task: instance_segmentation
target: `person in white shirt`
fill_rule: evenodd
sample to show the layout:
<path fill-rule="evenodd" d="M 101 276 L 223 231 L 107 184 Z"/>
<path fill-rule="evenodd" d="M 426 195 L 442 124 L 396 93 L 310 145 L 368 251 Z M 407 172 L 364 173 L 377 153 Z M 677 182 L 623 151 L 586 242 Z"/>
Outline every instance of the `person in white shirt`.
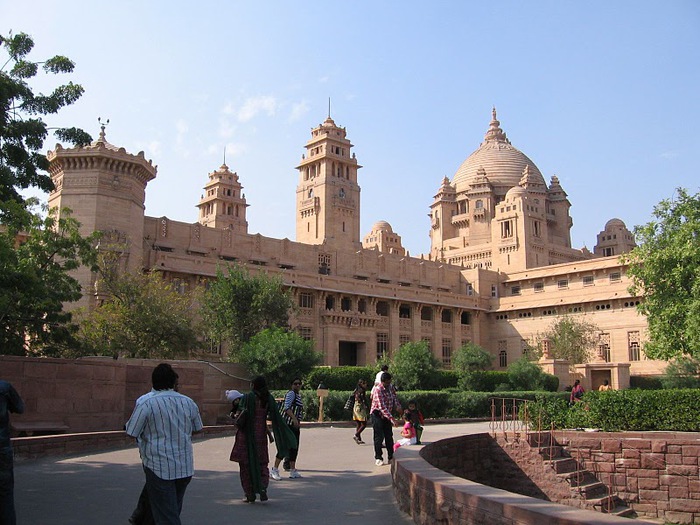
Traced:
<path fill-rule="evenodd" d="M 382 375 L 386 372 L 388 372 L 388 364 L 387 366 L 386 364 L 381 367 L 380 371 L 376 374 L 374 384 L 374 386 L 378 386 L 382 381 L 381 380 Z"/>
<path fill-rule="evenodd" d="M 156 525 L 181 525 L 180 517 L 185 491 L 194 473 L 193 451 L 191 438 L 192 433 L 201 431 L 203 426 L 198 407 L 194 401 L 176 391 L 178 375 L 169 364 L 162 363 L 155 367 L 152 374 L 153 390 L 137 400 L 135 408 L 126 426 L 126 433 L 137 439 L 146 479 L 146 487 L 152 514 Z"/>

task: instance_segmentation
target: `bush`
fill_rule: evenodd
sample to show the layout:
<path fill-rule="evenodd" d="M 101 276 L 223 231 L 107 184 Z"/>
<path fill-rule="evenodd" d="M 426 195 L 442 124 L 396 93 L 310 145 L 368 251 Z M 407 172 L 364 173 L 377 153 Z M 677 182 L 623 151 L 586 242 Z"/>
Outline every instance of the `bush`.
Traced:
<path fill-rule="evenodd" d="M 507 375 L 512 388 L 518 390 L 547 390 L 547 374 L 535 363 L 523 356 L 518 360 L 508 366 Z M 556 378 L 556 386 L 554 390 L 558 387 L 558 378 L 551 376 Z"/>
<path fill-rule="evenodd" d="M 401 389 L 414 389 L 434 381 L 435 373 L 438 367 L 437 360 L 429 349 L 426 341 L 419 341 L 406 343 L 400 346 L 394 355 L 389 366 L 389 371 L 392 375 L 394 384 Z"/>
<path fill-rule="evenodd" d="M 700 387 L 700 360 L 690 356 L 684 356 L 675 359 L 668 364 L 661 379 L 662 386 L 667 389 L 680 388 L 696 388 Z"/>
<path fill-rule="evenodd" d="M 554 423 L 557 428 L 598 428 L 604 431 L 700 431 L 700 413 L 696 408 L 700 402 L 700 391 L 693 389 L 663 390 L 647 390 L 632 389 L 620 391 L 589 392 L 584 395 L 583 401 L 570 408 L 565 402 L 545 402 L 540 399 L 532 408 L 545 424 Z"/>
<path fill-rule="evenodd" d="M 630 388 L 634 389 L 655 390 L 659 390 L 664 388 L 660 377 L 644 376 L 630 376 Z"/>
<path fill-rule="evenodd" d="M 277 327 L 264 330 L 255 335 L 246 343 L 242 346 L 238 355 L 241 363 L 245 365 L 252 376 L 264 375 L 271 388 L 286 386 L 293 377 L 303 377 L 322 359 L 322 355 L 313 350 L 312 342 L 303 339 L 295 332 L 289 332 Z"/>
<path fill-rule="evenodd" d="M 350 366 L 324 367 L 316 367 L 309 372 L 304 379 L 305 385 L 309 388 L 316 389 L 321 382 L 332 391 L 337 390 L 354 390 L 358 383 L 359 379 L 366 379 L 369 389 L 373 384 L 375 376 L 380 368 L 369 366 L 364 367 Z"/>

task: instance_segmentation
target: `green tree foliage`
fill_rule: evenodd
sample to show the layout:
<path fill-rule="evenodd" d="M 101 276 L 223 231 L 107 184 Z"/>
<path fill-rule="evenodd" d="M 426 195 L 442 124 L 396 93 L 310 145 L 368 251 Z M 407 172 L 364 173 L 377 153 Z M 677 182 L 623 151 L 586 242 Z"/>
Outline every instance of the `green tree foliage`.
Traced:
<path fill-rule="evenodd" d="M 550 376 L 543 371 L 540 366 L 529 360 L 525 355 L 508 366 L 507 371 L 511 390 L 533 391 L 544 390 L 549 390 L 551 387 L 551 381 Z"/>
<path fill-rule="evenodd" d="M 550 352 L 553 358 L 567 360 L 571 365 L 589 362 L 598 338 L 597 334 L 600 330 L 595 324 L 571 316 L 565 315 L 556 320 L 545 333 L 539 336 L 540 342 L 546 338 L 549 342 Z"/>
<path fill-rule="evenodd" d="M 19 220 L 23 221 L 22 227 L 32 220 L 22 213 L 27 207 L 20 191 L 29 187 L 35 187 L 47 192 L 54 188 L 48 172 L 48 160 L 41 151 L 49 129 L 40 116 L 56 114 L 60 110 L 78 100 L 84 91 L 82 87 L 71 82 L 58 86 L 48 95 L 34 93 L 28 82 L 38 74 L 40 68 L 47 74 L 71 73 L 75 65 L 66 57 L 56 56 L 40 62 L 32 61 L 28 57 L 34 46 L 32 38 L 23 32 L 15 35 L 0 36 L 0 43 L 7 57 L 0 57 L 0 118 L 0 220 L 5 224 Z M 61 140 L 77 145 L 85 145 L 91 141 L 90 136 L 81 130 L 74 128 L 60 128 L 55 130 L 55 135 Z"/>
<path fill-rule="evenodd" d="M 264 330 L 251 337 L 241 348 L 237 355 L 240 362 L 246 366 L 251 376 L 264 375 L 270 388 L 283 388 L 289 385 L 291 378 L 308 376 L 314 366 L 322 362 L 322 355 L 314 351 L 312 341 L 305 340 L 295 332 L 290 331 L 277 327 L 272 327 Z"/>
<path fill-rule="evenodd" d="M 203 297 L 202 314 L 208 335 L 214 341 L 228 343 L 231 349 L 231 358 L 237 358 L 237 350 L 255 335 L 266 328 L 288 326 L 289 312 L 293 306 L 292 296 L 284 286 L 280 277 L 275 277 L 261 272 L 255 275 L 250 275 L 246 268 L 235 265 L 228 268 L 225 274 L 221 269 L 217 270 L 217 277 L 208 287 Z"/>
<path fill-rule="evenodd" d="M 57 219 L 57 210 L 52 210 L 44 218 L 37 214 L 26 213 L 26 231 L 20 235 L 14 227 L 8 227 L 0 232 L 0 351 L 5 354 L 58 356 L 75 346 L 74 337 L 77 327 L 72 321 L 71 313 L 63 310 L 64 303 L 76 301 L 81 297 L 81 284 L 67 273 L 84 264 L 90 266 L 95 263 L 94 236 L 83 238 L 79 233 L 79 224 L 65 209 Z"/>
<path fill-rule="evenodd" d="M 690 195 L 685 189 L 678 189 L 675 199 L 661 201 L 654 209 L 654 220 L 643 226 L 635 227 L 635 234 L 638 245 L 632 252 L 622 258 L 629 266 L 627 273 L 633 281 L 629 292 L 644 297 L 637 310 L 648 318 L 649 339 L 644 348 L 645 355 L 654 359 L 670 359 L 677 356 L 700 356 L 700 194 Z"/>
<path fill-rule="evenodd" d="M 157 272 L 146 274 L 136 274 L 120 271 L 119 266 L 119 253 L 110 251 L 101 254 L 98 287 L 108 298 L 102 305 L 86 315 L 82 320 L 80 326 L 81 353 L 119 357 L 159 358 L 166 359 L 191 357 L 201 346 L 196 318 L 197 314 L 196 298 L 191 292 L 180 293 Z"/>
<path fill-rule="evenodd" d="M 436 370 L 439 366 L 439 363 L 433 355 L 425 341 L 419 341 L 406 343 L 400 346 L 393 355 L 389 366 L 389 370 L 397 387 L 405 390 L 422 388 L 423 385 L 431 383 Z"/>
<path fill-rule="evenodd" d="M 668 364 L 661 379 L 663 387 L 667 389 L 688 388 L 700 388 L 700 359 L 696 357 L 682 356 L 675 359 Z"/>
<path fill-rule="evenodd" d="M 458 383 L 459 387 L 465 390 L 478 391 L 483 391 L 488 390 L 485 371 L 491 367 L 493 356 L 486 350 L 478 345 L 470 342 L 460 347 L 452 357 L 452 367 L 457 373 L 459 378 Z"/>

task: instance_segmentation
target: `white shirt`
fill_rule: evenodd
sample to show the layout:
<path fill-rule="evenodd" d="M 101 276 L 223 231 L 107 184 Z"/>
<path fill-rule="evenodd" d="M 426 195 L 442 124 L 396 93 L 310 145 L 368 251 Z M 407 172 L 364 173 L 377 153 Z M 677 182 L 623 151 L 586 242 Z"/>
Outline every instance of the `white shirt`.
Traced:
<path fill-rule="evenodd" d="M 193 452 L 191 438 L 193 432 L 201 430 L 203 426 L 197 405 L 188 397 L 171 390 L 153 391 L 138 398 L 134 411 L 126 425 L 126 433 L 137 439 L 143 464 L 160 478 L 166 480 L 179 479 L 192 476 L 194 472 Z"/>

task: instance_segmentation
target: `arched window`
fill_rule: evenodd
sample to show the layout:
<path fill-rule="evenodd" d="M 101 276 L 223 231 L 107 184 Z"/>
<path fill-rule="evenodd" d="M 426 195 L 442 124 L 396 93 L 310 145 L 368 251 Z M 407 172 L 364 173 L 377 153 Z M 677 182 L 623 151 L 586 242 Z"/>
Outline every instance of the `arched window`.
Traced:
<path fill-rule="evenodd" d="M 502 368 L 506 368 L 508 364 L 507 351 L 503 350 L 499 352 L 499 366 Z"/>

